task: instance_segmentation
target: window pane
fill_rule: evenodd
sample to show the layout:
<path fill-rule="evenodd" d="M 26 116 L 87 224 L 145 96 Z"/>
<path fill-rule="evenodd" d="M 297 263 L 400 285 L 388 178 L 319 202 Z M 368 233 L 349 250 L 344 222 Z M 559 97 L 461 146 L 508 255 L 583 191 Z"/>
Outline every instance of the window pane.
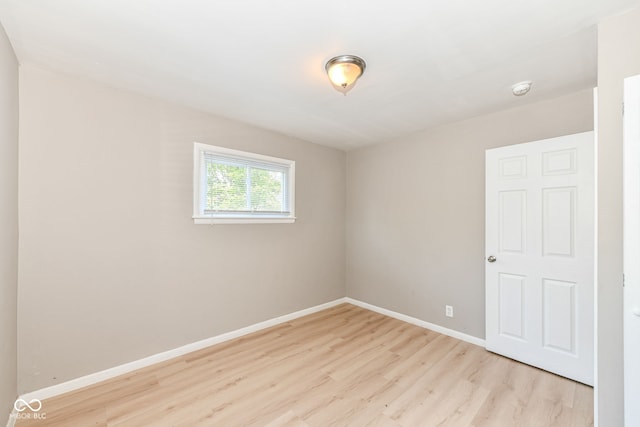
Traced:
<path fill-rule="evenodd" d="M 207 169 L 206 210 L 225 210 L 238 211 L 247 210 L 247 197 L 246 193 L 247 175 L 247 167 L 228 165 L 207 162 Z"/>
<path fill-rule="evenodd" d="M 267 222 L 291 223 L 295 221 L 294 198 L 295 161 L 241 151 L 195 143 L 194 148 L 194 212 L 193 217 L 196 224 Z"/>
<path fill-rule="evenodd" d="M 284 173 L 280 171 L 275 171 L 257 168 L 251 168 L 251 206 L 252 210 L 266 212 L 281 212 L 287 209 L 284 203 L 284 199 L 283 195 L 284 189 Z"/>

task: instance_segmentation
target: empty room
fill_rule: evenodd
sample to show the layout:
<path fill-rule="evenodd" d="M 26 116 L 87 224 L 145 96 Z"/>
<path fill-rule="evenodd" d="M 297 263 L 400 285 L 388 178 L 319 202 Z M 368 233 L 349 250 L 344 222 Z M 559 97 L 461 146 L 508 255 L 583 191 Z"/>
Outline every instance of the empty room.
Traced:
<path fill-rule="evenodd" d="M 640 1 L 634 0 L 343 1 L 216 2 L 197 0 L 1 0 L 0 9 L 0 424 L 10 426 L 363 426 L 418 427 L 561 426 L 640 427 L 640 193 Z"/>

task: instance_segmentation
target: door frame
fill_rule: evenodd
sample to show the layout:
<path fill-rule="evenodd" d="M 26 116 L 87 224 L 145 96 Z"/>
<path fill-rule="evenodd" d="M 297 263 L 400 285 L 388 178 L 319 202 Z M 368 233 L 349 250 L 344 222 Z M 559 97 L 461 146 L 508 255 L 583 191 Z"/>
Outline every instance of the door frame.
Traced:
<path fill-rule="evenodd" d="M 624 388 L 624 413 L 625 425 L 631 425 L 630 420 L 640 419 L 640 410 L 636 402 L 632 402 L 631 397 L 640 393 L 640 368 L 637 363 L 637 358 L 640 351 L 640 340 L 636 337 L 640 328 L 640 266 L 637 261 L 640 256 L 640 160 L 640 102 L 640 74 L 624 79 L 623 150 L 623 282 L 623 324 Z"/>

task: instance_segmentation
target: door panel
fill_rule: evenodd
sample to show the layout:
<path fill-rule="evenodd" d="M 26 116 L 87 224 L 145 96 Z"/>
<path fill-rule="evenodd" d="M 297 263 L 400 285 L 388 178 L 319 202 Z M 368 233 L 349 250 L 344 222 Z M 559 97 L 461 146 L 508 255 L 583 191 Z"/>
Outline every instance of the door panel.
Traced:
<path fill-rule="evenodd" d="M 543 234 L 543 256 L 556 256 L 573 257 L 575 242 L 574 236 L 575 230 L 575 187 L 570 187 L 566 188 L 549 188 L 543 189 L 543 216 L 542 220 Z"/>
<path fill-rule="evenodd" d="M 593 384 L 593 356 L 594 214 L 594 159 L 593 132 L 579 134 L 488 150 L 486 165 L 486 256 L 495 256 L 495 262 L 486 262 L 486 348 L 492 351 L 588 384 Z"/>
<path fill-rule="evenodd" d="M 526 195 L 524 191 L 504 191 L 499 193 L 500 201 L 500 252 L 524 253 L 525 246 L 526 226 Z"/>
<path fill-rule="evenodd" d="M 566 150 L 548 151 L 543 153 L 543 176 L 570 174 L 576 173 L 576 162 L 577 150 L 573 149 Z"/>
<path fill-rule="evenodd" d="M 548 348 L 566 352 L 575 355 L 575 344 L 576 340 L 575 329 L 575 291 L 576 283 L 555 280 L 543 279 L 543 320 L 544 328 L 543 345 Z"/>
<path fill-rule="evenodd" d="M 499 160 L 500 170 L 500 177 L 503 179 L 510 179 L 521 178 L 526 177 L 526 156 L 515 156 L 517 157 L 506 158 L 502 158 Z"/>
<path fill-rule="evenodd" d="M 525 277 L 511 274 L 500 274 L 499 279 L 499 287 L 500 301 L 499 306 L 500 334 L 506 337 L 515 338 L 521 340 L 525 340 L 524 331 L 524 291 Z"/>

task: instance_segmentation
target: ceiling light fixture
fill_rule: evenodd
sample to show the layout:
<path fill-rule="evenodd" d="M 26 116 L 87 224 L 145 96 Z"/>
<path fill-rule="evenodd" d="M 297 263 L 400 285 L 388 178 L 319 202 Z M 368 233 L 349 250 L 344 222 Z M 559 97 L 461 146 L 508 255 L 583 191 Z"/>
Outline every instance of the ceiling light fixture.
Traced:
<path fill-rule="evenodd" d="M 335 88 L 337 90 L 345 95 L 349 91 L 364 72 L 366 67 L 365 61 L 360 57 L 352 55 L 340 55 L 331 59 L 326 63 L 325 68 L 330 81 Z"/>
<path fill-rule="evenodd" d="M 513 95 L 518 96 L 522 96 L 527 94 L 530 90 L 532 85 L 532 81 L 524 81 L 515 84 L 511 87 Z"/>

